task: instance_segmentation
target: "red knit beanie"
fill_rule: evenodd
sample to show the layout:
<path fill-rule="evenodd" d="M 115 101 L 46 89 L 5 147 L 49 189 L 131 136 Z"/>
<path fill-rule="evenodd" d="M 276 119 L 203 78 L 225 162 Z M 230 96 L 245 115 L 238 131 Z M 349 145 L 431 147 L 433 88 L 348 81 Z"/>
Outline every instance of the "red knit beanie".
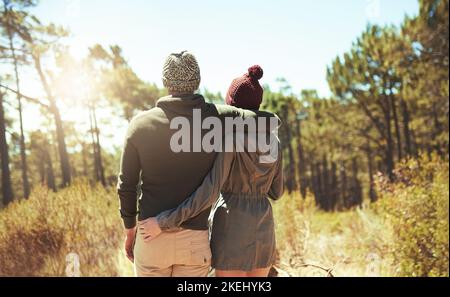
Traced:
<path fill-rule="evenodd" d="M 226 104 L 234 106 L 240 108 L 252 110 L 258 110 L 262 101 L 263 93 L 263 89 L 259 83 L 259 79 L 263 78 L 263 70 L 258 64 L 249 68 L 247 73 L 241 77 L 234 79 L 228 91 L 226 98 Z"/>

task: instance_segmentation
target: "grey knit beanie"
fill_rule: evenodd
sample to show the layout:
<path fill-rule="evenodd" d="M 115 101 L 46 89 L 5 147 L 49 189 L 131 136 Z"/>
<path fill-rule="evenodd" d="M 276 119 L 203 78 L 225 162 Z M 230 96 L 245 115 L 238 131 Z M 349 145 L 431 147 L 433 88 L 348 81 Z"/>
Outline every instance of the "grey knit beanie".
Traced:
<path fill-rule="evenodd" d="M 170 91 L 180 93 L 192 93 L 198 90 L 200 83 L 201 79 L 199 66 L 197 61 L 194 55 L 186 51 L 179 53 L 174 53 L 168 56 L 164 64 L 162 78 L 165 89 L 166 88 Z"/>

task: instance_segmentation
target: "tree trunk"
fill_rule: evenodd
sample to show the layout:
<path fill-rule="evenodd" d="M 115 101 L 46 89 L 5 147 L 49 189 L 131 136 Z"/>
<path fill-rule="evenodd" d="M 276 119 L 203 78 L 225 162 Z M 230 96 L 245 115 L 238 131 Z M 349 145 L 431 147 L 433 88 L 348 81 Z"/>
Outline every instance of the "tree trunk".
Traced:
<path fill-rule="evenodd" d="M 54 117 L 55 122 L 59 156 L 60 156 L 60 161 L 62 176 L 62 186 L 64 187 L 70 185 L 71 181 L 71 173 L 70 164 L 65 141 L 65 137 L 63 125 L 58 107 L 48 84 L 45 76 L 43 72 L 41 64 L 40 57 L 36 55 L 32 55 L 34 60 L 36 69 L 39 75 L 40 79 L 48 98 L 50 105 L 50 110 Z"/>
<path fill-rule="evenodd" d="M 370 145 L 370 141 L 368 141 L 367 146 L 367 150 L 366 148 L 368 166 L 369 184 L 369 197 L 371 201 L 371 202 L 375 202 L 377 199 L 377 197 L 374 185 L 374 177 L 373 162 L 372 157 L 373 159 L 372 153 L 372 149 Z"/>
<path fill-rule="evenodd" d="M 323 189 L 323 184 L 322 171 L 320 166 L 320 162 L 316 162 L 315 167 L 316 183 L 317 189 L 316 200 L 319 207 L 323 209 L 324 209 Z"/>
<path fill-rule="evenodd" d="M 9 45 L 11 52 L 13 60 L 16 85 L 17 96 L 19 117 L 20 137 L 20 150 L 22 175 L 23 189 L 24 196 L 27 200 L 30 195 L 30 186 L 28 176 L 28 171 L 26 151 L 24 132 L 23 124 L 22 103 L 22 99 L 20 93 L 20 82 L 18 70 L 18 62 L 14 47 L 13 41 L 13 37 L 9 26 L 7 26 L 7 32 L 9 41 Z M 5 5 L 6 8 L 6 2 Z"/>
<path fill-rule="evenodd" d="M 82 157 L 83 175 L 86 177 L 88 177 L 89 173 L 88 174 L 87 155 L 87 146 L 85 142 L 83 140 L 82 145 Z"/>
<path fill-rule="evenodd" d="M 71 170 L 65 141 L 65 137 L 63 125 L 60 114 L 58 109 L 55 104 L 53 107 L 52 106 L 55 121 L 57 141 L 61 164 L 62 180 L 62 186 L 65 187 L 71 185 Z"/>
<path fill-rule="evenodd" d="M 386 167 L 388 176 L 391 182 L 392 181 L 394 180 L 394 146 L 392 134 L 391 113 L 390 108 L 388 107 L 385 113 L 386 131 L 387 140 L 385 156 Z"/>
<path fill-rule="evenodd" d="M 432 149 L 436 151 L 441 157 L 444 157 L 445 155 L 441 146 L 437 141 L 437 139 L 438 135 L 442 133 L 443 129 L 443 126 L 439 119 L 439 113 L 437 105 L 434 101 L 432 104 L 432 110 L 433 124 L 434 128 L 432 134 L 431 142 L 433 143 L 433 147 Z"/>
<path fill-rule="evenodd" d="M 411 157 L 413 153 L 411 136 L 410 125 L 410 117 L 409 112 L 406 101 L 403 99 L 401 99 L 400 104 L 401 104 L 401 108 L 403 123 L 403 133 L 405 138 L 405 142 L 406 154 Z"/>
<path fill-rule="evenodd" d="M 412 147 L 412 151 L 414 156 L 418 156 L 419 155 L 420 147 L 417 141 L 415 134 L 413 130 L 411 130 L 411 137 Z"/>
<path fill-rule="evenodd" d="M 397 146 L 397 152 L 398 160 L 402 160 L 403 158 L 402 146 L 401 135 L 400 126 L 398 116 L 396 100 L 395 95 L 390 94 L 392 95 L 388 96 L 390 97 L 391 108 L 394 122 L 395 131 Z"/>
<path fill-rule="evenodd" d="M 337 209 L 336 208 L 338 197 L 338 184 L 337 171 L 337 167 L 335 162 L 332 162 L 331 167 L 331 178 L 330 187 L 331 209 L 329 210 L 333 211 Z"/>
<path fill-rule="evenodd" d="M 94 125 L 92 115 L 92 111 L 90 107 L 89 108 L 89 116 L 90 130 L 91 138 L 92 150 L 92 154 L 94 166 L 94 177 L 96 182 L 99 182 L 100 180 L 99 169 L 99 165 L 97 155 L 97 147 L 95 137 Z"/>
<path fill-rule="evenodd" d="M 315 200 L 317 206 L 320 206 L 318 198 L 319 198 L 319 194 L 317 176 L 316 167 L 313 161 L 311 160 L 310 164 L 311 178 L 310 176 L 311 184 L 312 192 L 313 192 Z"/>
<path fill-rule="evenodd" d="M 37 164 L 38 171 L 40 179 L 40 184 L 43 185 L 45 184 L 46 178 L 46 170 L 45 163 L 44 161 L 43 163 L 41 158 L 40 160 Z"/>
<path fill-rule="evenodd" d="M 296 175 L 294 154 L 292 144 L 292 133 L 291 128 L 289 124 L 284 125 L 284 126 L 286 134 L 286 138 L 285 142 L 288 149 L 289 165 L 289 170 L 287 178 L 287 187 L 288 193 L 291 193 L 296 190 Z M 288 110 L 287 106 L 284 106 L 283 111 L 283 117 L 287 122 L 288 120 Z"/>
<path fill-rule="evenodd" d="M 2 186 L 3 206 L 6 206 L 14 200 L 14 195 L 12 186 L 10 170 L 9 165 L 10 160 L 9 159 L 9 154 L 7 141 L 6 136 L 6 125 L 5 114 L 3 104 L 3 93 L 0 92 L 0 150 L 2 181 Z"/>
<path fill-rule="evenodd" d="M 348 198 L 348 194 L 347 175 L 345 165 L 345 164 L 343 161 L 341 166 L 340 173 L 340 178 L 341 184 L 340 191 L 342 203 L 343 208 L 347 208 L 349 207 Z"/>
<path fill-rule="evenodd" d="M 45 157 L 46 168 L 47 178 L 47 184 L 48 188 L 52 189 L 53 192 L 56 192 L 57 190 L 54 173 L 53 169 L 53 165 L 51 157 L 47 149 L 44 151 Z"/>
<path fill-rule="evenodd" d="M 353 174 L 352 191 L 352 201 L 351 205 L 354 206 L 361 205 L 362 203 L 362 189 L 361 184 L 358 177 L 358 163 L 356 158 L 355 156 L 352 160 L 352 170 Z"/>
<path fill-rule="evenodd" d="M 306 168 L 302 139 L 301 121 L 297 120 L 298 129 L 297 136 L 298 156 L 299 162 L 298 166 L 299 182 L 300 193 L 301 193 L 303 199 L 306 199 L 307 185 L 305 177 L 306 172 Z"/>
<path fill-rule="evenodd" d="M 322 166 L 322 186 L 323 206 L 326 211 L 330 211 L 330 198 L 331 200 L 330 193 L 329 173 L 328 166 L 328 162 L 326 156 L 323 157 Z"/>
<path fill-rule="evenodd" d="M 106 182 L 105 177 L 103 164 L 101 147 L 100 142 L 99 134 L 99 130 L 97 122 L 96 111 L 95 106 L 93 106 L 92 109 L 92 114 L 93 118 L 94 128 L 96 138 L 97 158 L 100 181 L 103 186 L 106 186 Z"/>

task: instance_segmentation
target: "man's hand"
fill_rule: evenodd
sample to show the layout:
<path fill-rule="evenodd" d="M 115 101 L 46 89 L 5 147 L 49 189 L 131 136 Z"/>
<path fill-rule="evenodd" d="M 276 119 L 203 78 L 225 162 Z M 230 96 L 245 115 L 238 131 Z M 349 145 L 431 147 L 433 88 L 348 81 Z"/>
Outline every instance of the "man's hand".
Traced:
<path fill-rule="evenodd" d="M 136 234 L 136 227 L 135 227 L 131 229 L 126 229 L 125 249 L 125 252 L 127 257 L 130 261 L 134 263 L 134 246 Z"/>
<path fill-rule="evenodd" d="M 145 242 L 147 242 L 153 239 L 159 235 L 162 231 L 160 227 L 156 218 L 152 217 L 152 218 L 147 219 L 138 223 L 139 227 L 138 226 L 139 230 L 138 231 L 141 236 L 143 236 Z"/>

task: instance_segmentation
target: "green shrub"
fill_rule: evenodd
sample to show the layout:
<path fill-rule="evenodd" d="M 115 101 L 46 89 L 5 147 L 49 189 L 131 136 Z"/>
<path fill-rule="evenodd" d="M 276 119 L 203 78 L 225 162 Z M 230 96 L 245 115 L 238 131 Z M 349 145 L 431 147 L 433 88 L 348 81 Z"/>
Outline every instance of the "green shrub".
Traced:
<path fill-rule="evenodd" d="M 383 177 L 378 178 L 377 186 L 380 196 L 380 200 L 375 206 L 379 214 L 384 216 L 393 228 L 395 240 L 392 251 L 397 267 L 397 274 L 401 276 L 449 276 L 449 163 L 436 157 L 428 158 L 423 157 L 417 160 L 411 160 L 399 165 L 396 171 L 396 182 L 390 183 Z"/>

